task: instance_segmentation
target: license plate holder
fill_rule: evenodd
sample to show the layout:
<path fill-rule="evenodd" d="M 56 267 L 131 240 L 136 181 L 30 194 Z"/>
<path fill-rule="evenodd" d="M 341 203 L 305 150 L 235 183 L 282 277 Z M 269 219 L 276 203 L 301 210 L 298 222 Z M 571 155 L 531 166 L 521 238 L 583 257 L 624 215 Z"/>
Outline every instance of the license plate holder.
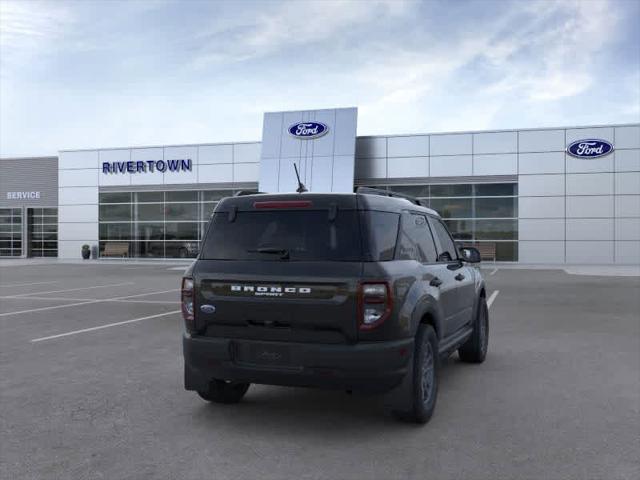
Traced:
<path fill-rule="evenodd" d="M 289 346 L 279 345 L 270 345 L 249 343 L 247 344 L 238 345 L 235 359 L 237 363 L 241 363 L 260 366 L 291 366 L 291 354 Z"/>

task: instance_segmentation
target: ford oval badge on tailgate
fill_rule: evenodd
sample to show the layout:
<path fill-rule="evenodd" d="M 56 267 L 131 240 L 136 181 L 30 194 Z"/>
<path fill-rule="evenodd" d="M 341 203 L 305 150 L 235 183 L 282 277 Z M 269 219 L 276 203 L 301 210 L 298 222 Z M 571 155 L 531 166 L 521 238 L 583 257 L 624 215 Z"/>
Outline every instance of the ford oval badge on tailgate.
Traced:
<path fill-rule="evenodd" d="M 200 306 L 200 310 L 204 313 L 211 314 L 215 313 L 216 309 L 215 306 L 207 304 L 205 304 Z"/>

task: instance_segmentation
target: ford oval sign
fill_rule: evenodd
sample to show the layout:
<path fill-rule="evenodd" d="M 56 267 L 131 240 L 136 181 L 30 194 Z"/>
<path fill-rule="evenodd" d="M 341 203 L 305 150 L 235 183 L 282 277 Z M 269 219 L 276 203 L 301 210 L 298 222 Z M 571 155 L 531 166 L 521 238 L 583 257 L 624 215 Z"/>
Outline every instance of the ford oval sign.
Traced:
<path fill-rule="evenodd" d="M 612 144 L 604 140 L 596 139 L 586 139 L 584 140 L 579 140 L 572 143 L 567 147 L 567 153 L 575 157 L 590 159 L 602 157 L 612 152 L 614 148 Z"/>
<path fill-rule="evenodd" d="M 329 130 L 328 126 L 322 123 L 318 122 L 302 122 L 291 125 L 288 130 L 291 135 L 297 138 L 302 139 L 314 139 L 322 136 L 326 134 Z"/>

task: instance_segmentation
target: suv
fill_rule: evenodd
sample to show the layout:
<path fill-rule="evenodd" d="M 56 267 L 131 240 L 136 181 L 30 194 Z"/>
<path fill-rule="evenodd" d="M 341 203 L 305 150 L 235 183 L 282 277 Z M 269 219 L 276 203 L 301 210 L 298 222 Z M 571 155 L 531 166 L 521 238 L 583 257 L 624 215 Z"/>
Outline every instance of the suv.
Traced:
<path fill-rule="evenodd" d="M 488 341 L 488 315 L 485 286 L 479 270 L 470 264 L 481 261 L 475 248 L 458 248 L 437 212 L 424 207 L 419 200 L 379 190 L 359 188 L 356 194 L 258 194 L 226 198 L 220 202 L 210 220 L 201 252 L 182 280 L 182 310 L 186 326 L 183 341 L 186 389 L 195 391 L 205 400 L 222 403 L 238 403 L 251 383 L 343 389 L 349 391 L 387 392 L 387 406 L 400 417 L 424 424 L 431 417 L 437 400 L 439 360 L 457 350 L 462 361 L 480 364 L 486 357 Z"/>

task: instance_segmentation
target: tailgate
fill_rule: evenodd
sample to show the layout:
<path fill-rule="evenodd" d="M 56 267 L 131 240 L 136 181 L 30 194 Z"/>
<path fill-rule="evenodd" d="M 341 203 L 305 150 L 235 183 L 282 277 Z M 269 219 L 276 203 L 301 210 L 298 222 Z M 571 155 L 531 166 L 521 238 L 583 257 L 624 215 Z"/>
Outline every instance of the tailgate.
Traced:
<path fill-rule="evenodd" d="M 200 260 L 194 273 L 196 285 L 195 312 L 197 329 L 207 336 L 284 341 L 331 343 L 346 343 L 355 342 L 357 338 L 357 297 L 358 281 L 362 272 L 362 264 L 357 262 L 274 262 Z"/>

